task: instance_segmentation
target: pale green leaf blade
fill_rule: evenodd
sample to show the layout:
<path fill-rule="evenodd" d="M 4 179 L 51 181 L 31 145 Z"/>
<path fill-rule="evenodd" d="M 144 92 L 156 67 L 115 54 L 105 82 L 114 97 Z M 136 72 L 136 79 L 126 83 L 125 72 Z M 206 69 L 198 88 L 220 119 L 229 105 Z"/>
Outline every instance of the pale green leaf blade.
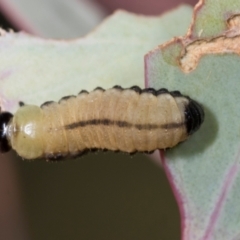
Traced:
<path fill-rule="evenodd" d="M 159 17 L 146 17 L 121 11 L 117 12 L 106 20 L 102 25 L 92 33 L 84 38 L 70 41 L 63 41 L 47 40 L 27 35 L 23 33 L 3 33 L 0 39 L 0 85 L 1 107 L 6 110 L 15 111 L 18 106 L 18 101 L 39 105 L 43 102 L 49 100 L 59 100 L 62 96 L 77 94 L 81 89 L 91 90 L 98 86 L 109 88 L 117 84 L 126 87 L 134 85 L 144 86 L 144 54 L 150 49 L 167 40 L 176 35 L 183 34 L 186 30 L 191 18 L 191 8 L 187 6 L 182 6 L 176 10 Z M 181 20 L 182 24 L 175 29 L 172 25 Z"/>

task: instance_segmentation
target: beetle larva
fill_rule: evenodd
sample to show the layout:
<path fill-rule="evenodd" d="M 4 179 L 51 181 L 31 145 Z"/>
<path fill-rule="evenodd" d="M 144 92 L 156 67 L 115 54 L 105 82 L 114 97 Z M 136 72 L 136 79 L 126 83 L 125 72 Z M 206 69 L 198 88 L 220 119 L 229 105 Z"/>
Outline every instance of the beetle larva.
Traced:
<path fill-rule="evenodd" d="M 23 158 L 28 159 L 47 158 L 45 159 L 53 160 L 68 156 L 75 156 L 84 152 L 89 149 L 104 149 L 116 151 L 118 150 L 130 153 L 138 151 L 148 152 L 158 149 L 163 149 L 170 148 L 185 140 L 200 127 L 204 118 L 204 113 L 202 107 L 195 101 L 177 91 L 169 92 L 165 89 L 155 90 L 151 88 L 142 90 L 136 86 L 126 89 L 116 86 L 110 89 L 106 90 L 97 87 L 93 92 L 81 91 L 78 96 L 73 96 L 63 97 L 58 103 L 54 102 L 46 102 L 40 107 L 32 105 L 24 105 L 18 109 L 14 116 L 8 112 L 2 112 L 0 115 L 0 148 L 1 152 L 6 152 L 12 148 Z"/>

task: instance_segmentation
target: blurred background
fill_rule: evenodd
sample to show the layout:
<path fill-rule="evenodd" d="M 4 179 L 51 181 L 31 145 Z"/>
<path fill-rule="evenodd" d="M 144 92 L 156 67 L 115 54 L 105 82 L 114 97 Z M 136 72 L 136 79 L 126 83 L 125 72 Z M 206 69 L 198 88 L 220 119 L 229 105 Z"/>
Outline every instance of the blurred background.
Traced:
<path fill-rule="evenodd" d="M 137 239 L 142 240 L 165 240 L 180 239 L 180 221 L 178 209 L 165 175 L 161 167 L 142 154 L 131 155 L 118 153 L 91 153 L 77 160 L 73 160 L 57 163 L 48 163 L 39 161 L 31 162 L 23 161 L 12 152 L 5 155 L 0 155 L 0 239 L 15 240 L 51 240 L 56 239 L 104 240 L 108 239 L 119 240 Z M 32 34 L 47 38 L 66 39 L 77 38 L 84 35 L 93 29 L 108 15 L 119 8 L 137 13 L 151 15 L 158 15 L 183 3 L 195 5 L 198 1 L 188 0 L 183 1 L 177 0 L 160 1 L 156 0 L 63 0 L 0 0 L 0 26 L 6 29 L 22 30 Z"/>

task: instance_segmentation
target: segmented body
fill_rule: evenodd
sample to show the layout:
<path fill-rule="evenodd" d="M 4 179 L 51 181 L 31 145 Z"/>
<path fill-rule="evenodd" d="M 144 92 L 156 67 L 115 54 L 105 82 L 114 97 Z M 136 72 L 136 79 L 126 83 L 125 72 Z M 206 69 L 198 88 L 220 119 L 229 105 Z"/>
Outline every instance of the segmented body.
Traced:
<path fill-rule="evenodd" d="M 8 144 L 22 157 L 26 159 L 46 158 L 51 160 L 69 156 L 76 156 L 90 149 L 106 149 L 116 151 L 118 150 L 130 153 L 138 151 L 152 151 L 156 149 L 164 149 L 172 147 L 187 139 L 189 135 L 199 128 L 203 120 L 203 111 L 199 104 L 189 98 L 182 95 L 178 92 L 169 92 L 165 89 L 161 89 L 157 91 L 153 89 L 146 89 L 142 90 L 136 86 L 126 90 L 117 86 L 107 90 L 99 88 L 89 93 L 85 91 L 80 92 L 78 96 L 70 96 L 62 98 L 58 103 L 54 102 L 47 102 L 40 107 L 29 105 L 21 106 L 12 119 L 9 115 L 9 120 L 2 129 L 2 135 L 2 143 L 5 136 Z"/>

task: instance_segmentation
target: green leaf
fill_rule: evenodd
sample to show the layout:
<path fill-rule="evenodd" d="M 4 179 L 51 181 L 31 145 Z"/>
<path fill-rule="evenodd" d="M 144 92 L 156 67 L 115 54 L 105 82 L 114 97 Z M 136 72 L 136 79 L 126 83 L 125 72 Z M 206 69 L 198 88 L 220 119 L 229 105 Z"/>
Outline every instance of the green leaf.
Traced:
<path fill-rule="evenodd" d="M 165 87 L 171 90 L 180 90 L 183 94 L 188 95 L 200 102 L 205 108 L 205 121 L 201 129 L 188 140 L 172 150 L 161 153 L 161 160 L 174 190 L 181 211 L 182 223 L 182 239 L 214 239 L 221 240 L 240 239 L 240 170 L 240 125 L 239 121 L 240 115 L 239 95 L 240 91 L 239 78 L 240 59 L 239 55 L 240 41 L 239 30 L 240 26 L 239 16 L 234 14 L 240 14 L 240 3 L 235 1 L 224 1 L 218 2 L 211 0 L 206 0 L 199 3 L 194 12 L 194 22 L 188 35 L 184 38 L 175 39 L 145 56 L 147 85 L 156 88 Z"/>
<path fill-rule="evenodd" d="M 117 84 L 126 87 L 137 85 L 144 87 L 144 55 L 148 50 L 153 48 L 176 35 L 183 34 L 186 30 L 191 17 L 191 8 L 187 6 L 183 6 L 163 16 L 157 17 L 147 17 L 128 13 L 124 11 L 119 11 L 110 17 L 92 33 L 84 38 L 70 41 L 59 41 L 42 39 L 28 35 L 24 33 L 9 33 L 3 32 L 0 38 L 0 97 L 2 109 L 14 112 L 18 107 L 18 101 L 22 101 L 26 103 L 39 105 L 46 101 L 51 100 L 57 101 L 62 97 L 68 95 L 76 95 L 81 89 L 92 90 L 98 86 L 109 88 Z M 174 23 L 180 21 L 183 23 L 176 28 Z"/>

